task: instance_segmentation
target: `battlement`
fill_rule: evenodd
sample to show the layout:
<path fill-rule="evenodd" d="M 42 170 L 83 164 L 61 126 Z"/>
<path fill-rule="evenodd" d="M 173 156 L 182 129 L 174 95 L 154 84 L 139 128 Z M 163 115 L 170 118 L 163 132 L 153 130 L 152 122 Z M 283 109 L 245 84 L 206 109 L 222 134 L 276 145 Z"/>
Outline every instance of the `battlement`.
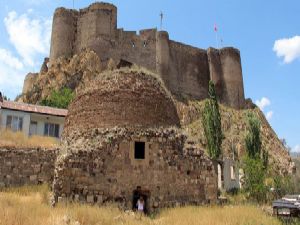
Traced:
<path fill-rule="evenodd" d="M 239 50 L 232 48 L 214 49 L 210 48 L 207 50 L 194 47 L 170 40 L 168 32 L 155 29 L 145 29 L 138 32 L 134 31 L 126 31 L 121 28 L 117 28 L 117 9 L 113 4 L 101 3 L 92 3 L 89 7 L 77 11 L 63 8 L 56 9 L 53 19 L 53 24 L 49 66 L 60 57 L 64 57 L 68 58 L 87 49 L 92 50 L 98 55 L 101 61 L 105 62 L 111 59 L 118 61 L 122 59 L 141 66 L 160 75 L 162 79 L 171 92 L 176 96 L 187 96 L 193 99 L 201 100 L 207 98 L 208 87 L 208 83 L 210 79 L 215 82 L 217 89 L 217 93 L 221 102 L 235 108 L 242 108 L 244 103 L 244 93 L 240 54 Z"/>

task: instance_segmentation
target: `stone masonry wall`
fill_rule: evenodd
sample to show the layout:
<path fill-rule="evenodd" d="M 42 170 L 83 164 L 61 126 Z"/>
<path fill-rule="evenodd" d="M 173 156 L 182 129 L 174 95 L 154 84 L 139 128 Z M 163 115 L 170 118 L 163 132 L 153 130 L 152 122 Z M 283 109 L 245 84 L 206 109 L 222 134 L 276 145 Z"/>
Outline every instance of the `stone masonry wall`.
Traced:
<path fill-rule="evenodd" d="M 217 181 L 211 160 L 209 160 L 202 150 L 191 148 L 183 148 L 183 141 L 180 135 L 173 131 L 167 130 L 162 131 L 155 130 L 150 133 L 146 131 L 129 135 L 123 132 L 124 137 L 115 140 L 113 132 L 108 135 L 112 135 L 108 142 L 98 142 L 98 137 L 104 139 L 102 134 L 98 133 L 94 138 L 90 136 L 88 142 L 80 141 L 75 140 L 72 144 L 63 146 L 61 154 L 58 158 L 53 189 L 56 201 L 72 201 L 102 205 L 109 202 L 117 202 L 125 208 L 132 209 L 133 191 L 139 186 L 147 195 L 147 208 L 151 211 L 157 208 L 194 204 L 198 205 L 216 201 L 217 195 Z M 145 159 L 139 160 L 134 158 L 134 141 L 141 141 L 145 142 Z M 79 136 L 89 136 L 86 133 Z M 82 146 L 78 145 L 79 141 Z"/>
<path fill-rule="evenodd" d="M 10 148 L 5 148 L 1 147 L 0 150 L 0 187 L 15 187 L 25 185 L 34 185 L 44 183 L 52 183 L 54 175 L 54 166 L 58 150 L 42 149 Z"/>

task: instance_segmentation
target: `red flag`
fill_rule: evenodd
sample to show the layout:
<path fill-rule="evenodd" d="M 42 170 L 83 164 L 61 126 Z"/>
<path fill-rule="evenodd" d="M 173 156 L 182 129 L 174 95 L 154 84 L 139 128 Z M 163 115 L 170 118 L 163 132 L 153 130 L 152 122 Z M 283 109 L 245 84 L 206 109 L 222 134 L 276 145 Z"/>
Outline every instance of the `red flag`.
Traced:
<path fill-rule="evenodd" d="M 217 32 L 218 30 L 217 24 L 214 24 L 214 31 Z"/>

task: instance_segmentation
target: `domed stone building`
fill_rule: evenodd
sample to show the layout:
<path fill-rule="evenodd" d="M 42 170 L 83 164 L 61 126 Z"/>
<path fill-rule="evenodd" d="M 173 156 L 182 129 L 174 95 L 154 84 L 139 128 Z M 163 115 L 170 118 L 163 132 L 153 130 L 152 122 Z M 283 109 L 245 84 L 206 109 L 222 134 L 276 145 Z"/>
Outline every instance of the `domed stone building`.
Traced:
<path fill-rule="evenodd" d="M 157 208 L 189 204 L 201 204 L 215 201 L 217 197 L 217 179 L 211 160 L 199 149 L 190 146 L 180 128 L 180 123 L 176 108 L 172 98 L 159 78 L 149 72 L 125 68 L 100 74 L 91 85 L 79 93 L 69 108 L 69 113 L 66 120 L 60 156 L 57 161 L 53 186 L 55 202 L 66 201 L 85 202 L 101 205 L 110 202 L 118 202 L 123 208 L 134 209 L 138 198 L 142 195 L 146 203 L 146 211 L 151 211 Z"/>

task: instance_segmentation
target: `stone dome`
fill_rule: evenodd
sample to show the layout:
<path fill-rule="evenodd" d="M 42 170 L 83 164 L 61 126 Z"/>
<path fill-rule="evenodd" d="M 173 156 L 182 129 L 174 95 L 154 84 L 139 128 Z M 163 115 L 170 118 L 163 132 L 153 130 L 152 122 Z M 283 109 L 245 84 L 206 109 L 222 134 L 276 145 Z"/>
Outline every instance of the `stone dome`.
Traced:
<path fill-rule="evenodd" d="M 69 112 L 66 121 L 64 133 L 65 136 L 75 131 L 82 132 L 97 128 L 112 128 L 116 127 L 137 128 L 151 128 L 162 127 L 179 126 L 180 122 L 174 102 L 165 88 L 161 80 L 149 72 L 124 68 L 126 69 L 117 70 L 101 73 L 91 84 L 78 94 L 74 101 L 69 105 Z"/>

